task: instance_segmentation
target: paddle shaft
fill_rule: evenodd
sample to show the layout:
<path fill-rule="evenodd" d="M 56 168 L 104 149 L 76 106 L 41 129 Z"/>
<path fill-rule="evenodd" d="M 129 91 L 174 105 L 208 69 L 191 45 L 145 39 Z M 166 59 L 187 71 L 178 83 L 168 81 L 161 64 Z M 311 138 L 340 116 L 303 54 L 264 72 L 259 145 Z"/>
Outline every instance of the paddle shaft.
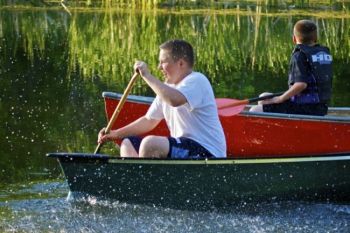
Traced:
<path fill-rule="evenodd" d="M 138 75 L 138 74 L 139 73 L 135 72 L 131 79 L 120 100 L 105 130 L 106 135 L 111 129 L 119 114 L 127 98 L 127 97 L 131 90 L 135 82 Z M 99 143 L 96 148 L 94 154 L 95 154 L 99 153 L 102 143 Z"/>
<path fill-rule="evenodd" d="M 259 97 L 257 97 L 249 99 L 249 103 L 253 103 L 259 101 L 272 98 L 278 96 L 282 95 L 284 92 L 280 92 L 278 93 L 273 93 L 265 96 Z"/>
<path fill-rule="evenodd" d="M 240 105 L 244 105 L 252 103 L 259 101 L 269 99 L 278 96 L 282 95 L 285 92 L 278 92 L 280 93 L 275 93 L 268 95 L 260 97 L 258 97 L 247 99 L 235 101 L 236 102 L 225 104 L 227 105 L 220 106 L 220 109 L 231 107 L 239 106 Z"/>

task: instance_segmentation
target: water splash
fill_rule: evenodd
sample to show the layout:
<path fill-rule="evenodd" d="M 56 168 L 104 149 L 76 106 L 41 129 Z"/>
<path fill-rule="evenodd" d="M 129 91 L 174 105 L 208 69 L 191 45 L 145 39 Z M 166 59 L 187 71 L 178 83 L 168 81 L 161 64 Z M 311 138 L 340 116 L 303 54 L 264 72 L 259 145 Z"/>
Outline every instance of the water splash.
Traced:
<path fill-rule="evenodd" d="M 0 231 L 9 232 L 111 232 L 349 232 L 350 212 L 350 205 L 295 202 L 281 202 L 252 204 L 243 203 L 218 209 L 214 208 L 206 211 L 180 210 L 151 206 L 126 204 L 117 201 L 101 200 L 91 196 L 77 201 L 67 201 L 66 196 L 68 189 L 65 183 L 53 182 L 51 183 L 40 183 L 16 189 L 12 188 L 14 194 L 12 199 L 8 197 L 6 202 L 0 202 Z M 41 192 L 41 195 L 32 196 L 26 195 Z M 17 198 L 23 194 L 25 198 Z"/>

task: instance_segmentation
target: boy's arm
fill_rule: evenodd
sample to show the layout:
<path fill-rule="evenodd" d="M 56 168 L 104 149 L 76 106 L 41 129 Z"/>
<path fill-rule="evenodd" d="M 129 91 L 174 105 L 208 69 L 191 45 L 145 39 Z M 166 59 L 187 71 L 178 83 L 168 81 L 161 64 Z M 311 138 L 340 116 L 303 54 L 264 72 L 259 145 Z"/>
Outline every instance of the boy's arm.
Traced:
<path fill-rule="evenodd" d="M 303 82 L 297 82 L 293 84 L 283 95 L 275 97 L 272 100 L 271 98 L 272 103 L 282 103 L 288 100 L 292 97 L 302 92 L 307 86 L 307 84 Z"/>
<path fill-rule="evenodd" d="M 111 130 L 108 134 L 105 134 L 105 128 L 101 129 L 98 136 L 98 143 L 104 143 L 104 142 L 113 140 L 117 139 L 121 139 L 129 136 L 140 135 L 141 135 L 150 131 L 156 127 L 160 122 L 162 120 L 149 119 L 144 116 L 121 128 L 115 130 Z"/>
<path fill-rule="evenodd" d="M 269 99 L 262 101 L 262 104 L 275 104 L 282 103 L 290 99 L 291 97 L 296 95 L 302 92 L 307 86 L 307 84 L 303 82 L 295 82 L 285 93 L 280 96 L 275 97 L 271 99 Z"/>

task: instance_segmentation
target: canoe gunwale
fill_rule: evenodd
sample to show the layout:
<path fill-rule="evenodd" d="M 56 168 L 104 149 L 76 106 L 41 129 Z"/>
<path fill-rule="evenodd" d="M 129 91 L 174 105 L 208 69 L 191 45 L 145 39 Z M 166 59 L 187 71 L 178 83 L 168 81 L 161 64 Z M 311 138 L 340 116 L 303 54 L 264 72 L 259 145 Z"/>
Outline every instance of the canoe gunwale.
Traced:
<path fill-rule="evenodd" d="M 320 155 L 297 157 L 290 157 L 268 158 L 231 158 L 197 159 L 169 159 L 147 158 L 124 158 L 112 156 L 101 154 L 77 153 L 66 153 L 63 152 L 59 153 L 49 153 L 45 156 L 49 157 L 54 158 L 68 162 L 78 161 L 81 162 L 101 162 L 117 164 L 119 163 L 140 164 L 153 164 L 174 165 L 178 164 L 187 165 L 208 165 L 251 164 L 268 164 L 275 163 L 273 164 L 286 163 L 318 162 L 337 161 L 346 160 L 350 160 L 350 152 L 345 153 L 341 153 Z"/>

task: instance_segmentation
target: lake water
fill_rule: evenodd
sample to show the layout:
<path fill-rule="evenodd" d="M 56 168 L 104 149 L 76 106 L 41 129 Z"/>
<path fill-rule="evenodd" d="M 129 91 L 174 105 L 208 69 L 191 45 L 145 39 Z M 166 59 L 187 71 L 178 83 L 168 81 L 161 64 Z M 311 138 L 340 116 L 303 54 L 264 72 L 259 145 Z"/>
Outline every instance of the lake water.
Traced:
<path fill-rule="evenodd" d="M 66 201 L 67 186 L 62 182 L 54 181 L 50 182 L 40 182 L 35 184 L 14 187 L 10 190 L 6 189 L 2 191 L 0 206 L 0 231 L 11 232 L 244 232 L 350 232 L 350 205 L 295 202 L 267 203 L 254 204 L 244 203 L 222 209 L 215 209 L 203 211 L 179 210 L 159 207 L 125 204 L 116 202 L 88 200 L 84 202 L 70 202 Z"/>
<path fill-rule="evenodd" d="M 205 211 L 178 210 L 105 201 L 88 200 L 84 202 L 70 202 L 66 200 L 68 189 L 56 160 L 46 158 L 45 153 L 58 151 L 77 152 L 94 152 L 98 130 L 106 124 L 101 93 L 105 91 L 123 92 L 132 74 L 132 66 L 135 59 L 146 60 L 155 74 L 160 75 L 156 69 L 159 43 L 171 38 L 184 38 L 193 44 L 197 53 L 196 69 L 201 71 L 209 77 L 217 97 L 243 98 L 254 97 L 264 91 L 278 92 L 285 89 L 289 57 L 293 47 L 291 36 L 293 24 L 307 15 L 316 22 L 319 28 L 319 42 L 330 47 L 334 58 L 334 90 L 331 106 L 350 106 L 350 23 L 349 8 L 345 0 L 345 10 L 341 7 L 322 9 L 295 10 L 291 8 L 269 9 L 254 5 L 247 5 L 221 10 L 212 9 L 197 11 L 181 10 L 146 11 L 114 9 L 92 10 L 71 9 L 72 15 L 61 9 L 28 8 L 24 9 L 0 8 L 0 121 L 3 125 L 0 129 L 0 232 L 350 232 L 350 204 L 290 202 L 268 203 L 242 203 L 236 206 Z M 138 81 L 132 93 L 153 96 L 152 92 L 142 81 Z M 104 153 L 117 153 L 111 145 L 104 147 Z"/>

